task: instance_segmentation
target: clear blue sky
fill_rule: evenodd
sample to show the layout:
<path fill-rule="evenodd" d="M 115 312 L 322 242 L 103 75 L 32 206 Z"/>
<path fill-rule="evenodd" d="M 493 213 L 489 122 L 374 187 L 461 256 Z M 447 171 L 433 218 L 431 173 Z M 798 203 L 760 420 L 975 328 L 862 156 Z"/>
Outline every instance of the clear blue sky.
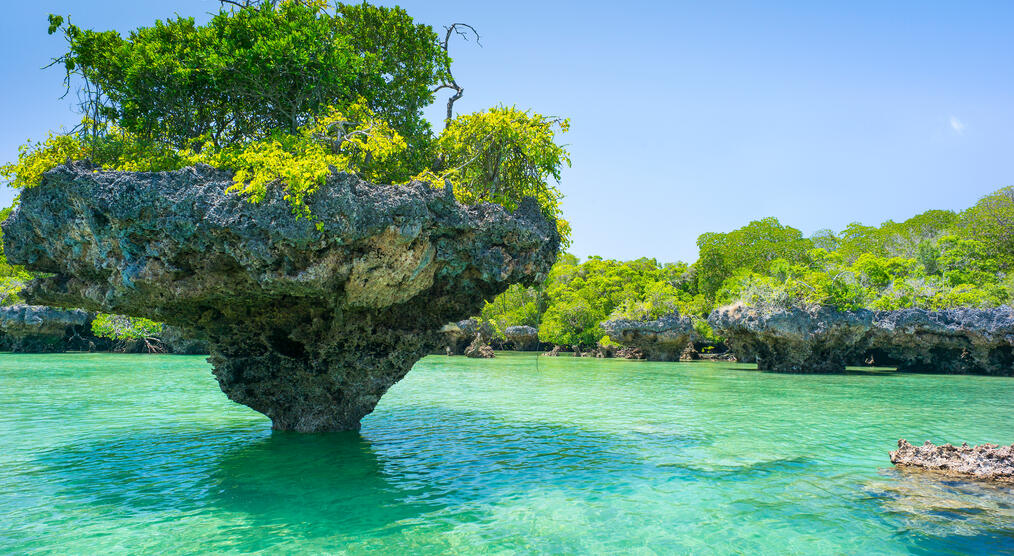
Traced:
<path fill-rule="evenodd" d="M 626 259 L 649 255 L 663 261 L 696 260 L 696 236 L 707 231 L 728 231 L 760 217 L 773 216 L 808 233 L 824 227 L 840 229 L 853 220 L 873 224 L 889 219 L 899 220 L 931 208 L 962 209 L 992 190 L 1014 183 L 1014 2 L 533 2 L 413 1 L 400 2 L 418 20 L 438 27 L 459 20 L 476 26 L 482 35 L 482 49 L 471 43 L 454 42 L 455 73 L 467 93 L 456 106 L 461 113 L 503 103 L 572 118 L 572 131 L 563 137 L 573 154 L 573 167 L 563 176 L 564 210 L 574 227 L 573 253 Z M 177 13 L 202 17 L 219 4 L 210 0 L 148 1 L 104 0 L 78 1 L 10 2 L 0 23 L 0 159 L 11 160 L 24 140 L 77 121 L 69 99 L 63 101 L 60 71 L 38 69 L 62 50 L 62 39 L 45 35 L 47 13 L 71 14 L 78 25 L 125 31 Z M 439 122 L 443 96 L 427 114 Z M 0 191 L 0 202 L 7 204 L 14 192 Z"/>

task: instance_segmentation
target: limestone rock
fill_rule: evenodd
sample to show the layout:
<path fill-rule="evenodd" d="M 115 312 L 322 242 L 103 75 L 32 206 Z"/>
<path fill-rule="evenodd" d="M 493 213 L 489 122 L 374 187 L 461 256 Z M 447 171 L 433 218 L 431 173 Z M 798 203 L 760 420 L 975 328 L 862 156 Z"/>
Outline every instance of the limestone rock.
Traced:
<path fill-rule="evenodd" d="M 691 318 L 680 316 L 677 312 L 655 320 L 643 321 L 624 319 L 616 319 L 603 322 L 602 327 L 611 340 L 628 347 L 638 348 L 646 359 L 654 361 L 678 361 L 687 345 L 696 336 Z"/>
<path fill-rule="evenodd" d="M 90 334 L 90 325 L 92 318 L 87 312 L 80 310 L 66 310 L 43 306 L 19 305 L 0 307 L 0 331 L 3 337 L 0 341 L 0 349 L 25 353 L 37 353 L 60 352 L 68 350 L 86 350 L 89 346 L 89 340 L 97 340 Z"/>
<path fill-rule="evenodd" d="M 860 357 L 867 347 L 874 314 L 869 310 L 839 311 L 831 306 L 811 309 L 791 308 L 757 308 L 738 304 L 717 309 L 710 314 L 708 322 L 717 333 L 726 338 L 731 350 L 739 361 L 755 361 L 761 370 L 808 373 L 844 372 L 846 364 Z"/>
<path fill-rule="evenodd" d="M 679 359 L 681 362 L 685 362 L 696 361 L 701 359 L 701 355 L 694 347 L 693 343 L 689 342 L 686 347 L 681 354 Z"/>
<path fill-rule="evenodd" d="M 1014 376 L 1014 309 L 1005 306 L 991 309 L 978 309 L 968 308 L 931 311 L 920 309 L 906 309 L 895 311 L 875 312 L 871 337 L 871 357 L 876 364 L 897 366 L 899 370 L 953 373 L 979 373 Z"/>
<path fill-rule="evenodd" d="M 503 331 L 507 341 L 511 343 L 515 350 L 522 351 L 536 351 L 540 349 L 541 345 L 538 338 L 538 330 L 531 326 L 510 326 Z"/>
<path fill-rule="evenodd" d="M 562 351 L 562 347 L 558 345 L 554 345 L 551 351 L 542 354 L 543 356 L 552 357 L 558 357 Z"/>
<path fill-rule="evenodd" d="M 464 354 L 466 357 L 473 358 L 494 358 L 495 354 L 493 349 L 489 345 L 484 342 L 481 334 L 477 334 L 470 345 L 465 349 Z"/>
<path fill-rule="evenodd" d="M 437 190 L 417 181 L 405 186 L 372 185 L 348 174 L 334 174 L 306 201 L 314 219 L 295 217 L 280 187 L 270 187 L 265 198 L 255 205 L 228 190 L 232 174 L 205 166 L 160 173 L 109 172 L 76 162 L 46 172 L 40 185 L 22 191 L 20 205 L 3 225 L 6 254 L 12 263 L 55 275 L 35 282 L 24 293 L 31 302 L 147 318 L 198 331 L 208 339 L 216 378 L 227 396 L 271 417 L 275 429 L 312 431 L 356 429 L 390 386 L 402 378 L 417 360 L 441 345 L 443 324 L 478 313 L 483 303 L 515 283 L 530 285 L 545 278 L 560 245 L 554 221 L 544 217 L 533 199 L 526 199 L 513 214 L 496 205 L 460 206 L 449 190 Z"/>
<path fill-rule="evenodd" d="M 888 453 L 893 464 L 900 467 L 916 467 L 956 475 L 1004 483 L 1014 483 L 1014 445 L 1006 446 L 987 444 L 971 447 L 966 444 L 958 447 L 948 444 L 937 446 L 927 440 L 923 446 L 915 447 L 902 438 L 898 443 L 898 450 Z"/>

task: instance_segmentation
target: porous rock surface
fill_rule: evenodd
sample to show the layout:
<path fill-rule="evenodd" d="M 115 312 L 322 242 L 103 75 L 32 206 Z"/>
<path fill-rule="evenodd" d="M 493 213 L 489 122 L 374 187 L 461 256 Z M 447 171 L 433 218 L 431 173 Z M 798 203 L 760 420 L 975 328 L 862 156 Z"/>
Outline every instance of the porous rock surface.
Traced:
<path fill-rule="evenodd" d="M 471 358 L 495 358 L 494 349 L 485 342 L 481 333 L 476 335 L 468 347 L 465 348 L 464 353 L 465 356 Z"/>
<path fill-rule="evenodd" d="M 901 438 L 898 442 L 898 450 L 889 452 L 891 463 L 900 467 L 914 467 L 997 482 L 1014 483 L 1014 445 L 1006 446 L 987 444 L 971 447 L 966 444 L 957 447 L 950 444 L 937 446 L 928 441 L 921 446 L 915 447 Z"/>
<path fill-rule="evenodd" d="M 538 331 L 535 327 L 524 325 L 508 326 L 504 331 L 504 335 L 506 339 L 513 347 L 516 351 L 537 351 L 541 348 L 541 344 L 538 338 Z"/>
<path fill-rule="evenodd" d="M 59 309 L 45 306 L 19 305 L 0 307 L 0 349 L 17 352 L 32 353 L 62 352 L 68 349 L 87 349 L 92 317 L 85 311 Z"/>
<path fill-rule="evenodd" d="M 203 166 L 162 173 L 109 172 L 74 162 L 46 172 L 40 185 L 23 191 L 20 206 L 2 226 L 8 260 L 54 276 L 36 281 L 24 293 L 32 302 L 144 317 L 200 332 L 209 342 L 214 373 L 227 396 L 269 416 L 277 430 L 315 431 L 356 429 L 390 386 L 402 378 L 417 360 L 442 344 L 441 325 L 479 312 L 483 303 L 515 283 L 528 285 L 545 278 L 560 245 L 555 223 L 543 216 L 534 200 L 526 199 L 513 214 L 495 205 L 461 206 L 448 188 L 440 191 L 418 182 L 403 186 L 375 186 L 348 174 L 335 173 L 306 201 L 314 219 L 296 218 L 280 187 L 271 187 L 262 202 L 253 203 L 225 190 L 232 185 L 231 173 Z"/>
<path fill-rule="evenodd" d="M 818 307 L 813 309 L 753 307 L 738 304 L 716 309 L 709 317 L 709 323 L 727 342 L 739 361 L 757 363 L 760 369 L 793 372 L 842 372 L 846 365 L 871 364 L 896 367 L 903 371 L 918 371 L 1014 375 L 1014 309 L 1008 306 L 984 309 L 968 308 L 933 311 L 914 309 L 887 311 L 852 310 L 840 311 L 832 307 Z"/>
<path fill-rule="evenodd" d="M 921 309 L 905 309 L 894 311 L 880 311 L 875 313 L 870 341 L 871 356 L 875 363 L 896 366 L 899 370 L 953 373 L 977 373 L 1001 375 L 1014 375 L 1014 309 L 1008 306 L 986 309 L 963 308 L 932 311 Z"/>
<path fill-rule="evenodd" d="M 841 312 L 832 307 L 820 307 L 811 309 L 791 308 L 753 307 L 740 304 L 715 309 L 709 316 L 708 322 L 715 332 L 725 338 L 731 350 L 740 362 L 756 362 L 760 370 L 804 373 L 843 372 L 847 363 L 859 358 L 866 350 L 873 321 L 873 311 L 863 310 Z"/>
<path fill-rule="evenodd" d="M 657 319 L 644 321 L 625 319 L 615 319 L 604 322 L 601 326 L 611 340 L 629 348 L 636 348 L 645 359 L 656 361 L 679 361 L 686 348 L 696 336 L 691 319 L 675 313 Z"/>

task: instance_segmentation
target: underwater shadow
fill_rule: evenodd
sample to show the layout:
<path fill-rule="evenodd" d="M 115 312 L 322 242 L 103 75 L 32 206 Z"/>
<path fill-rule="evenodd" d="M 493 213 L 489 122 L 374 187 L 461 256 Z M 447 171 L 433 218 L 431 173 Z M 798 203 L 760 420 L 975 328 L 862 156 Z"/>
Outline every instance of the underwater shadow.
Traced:
<path fill-rule="evenodd" d="M 164 513 L 233 513 L 244 528 L 261 528 L 286 538 L 355 537 L 390 528 L 418 526 L 419 518 L 452 506 L 495 503 L 501 499 L 547 488 L 583 491 L 608 487 L 619 494 L 629 476 L 672 475 L 672 470 L 642 459 L 638 453 L 646 444 L 668 446 L 674 452 L 708 443 L 709 439 L 664 432 L 615 435 L 565 425 L 503 421 L 493 413 L 426 407 L 390 410 L 372 418 L 361 433 L 304 434 L 268 431 L 262 428 L 165 430 L 155 429 L 123 435 L 79 439 L 41 454 L 34 463 L 38 473 L 55 486 L 62 503 L 88 506 L 114 518 L 149 513 L 156 519 L 164 519 Z"/>

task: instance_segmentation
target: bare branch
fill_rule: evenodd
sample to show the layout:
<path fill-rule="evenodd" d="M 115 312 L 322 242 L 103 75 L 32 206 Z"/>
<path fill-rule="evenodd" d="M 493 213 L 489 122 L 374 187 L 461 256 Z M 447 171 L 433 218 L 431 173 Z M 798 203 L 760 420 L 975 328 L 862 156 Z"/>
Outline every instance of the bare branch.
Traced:
<path fill-rule="evenodd" d="M 434 93 L 445 88 L 454 90 L 455 94 L 448 99 L 445 121 L 445 129 L 448 127 L 453 117 L 453 104 L 462 97 L 464 89 L 457 83 L 453 75 L 448 61 L 445 67 L 447 77 L 447 81 L 430 91 Z M 456 35 L 467 41 L 470 35 L 474 35 L 476 43 L 481 47 L 480 36 L 474 27 L 468 24 L 459 22 L 445 27 L 445 37 L 441 44 L 445 54 L 449 52 L 449 42 L 453 34 Z"/>

